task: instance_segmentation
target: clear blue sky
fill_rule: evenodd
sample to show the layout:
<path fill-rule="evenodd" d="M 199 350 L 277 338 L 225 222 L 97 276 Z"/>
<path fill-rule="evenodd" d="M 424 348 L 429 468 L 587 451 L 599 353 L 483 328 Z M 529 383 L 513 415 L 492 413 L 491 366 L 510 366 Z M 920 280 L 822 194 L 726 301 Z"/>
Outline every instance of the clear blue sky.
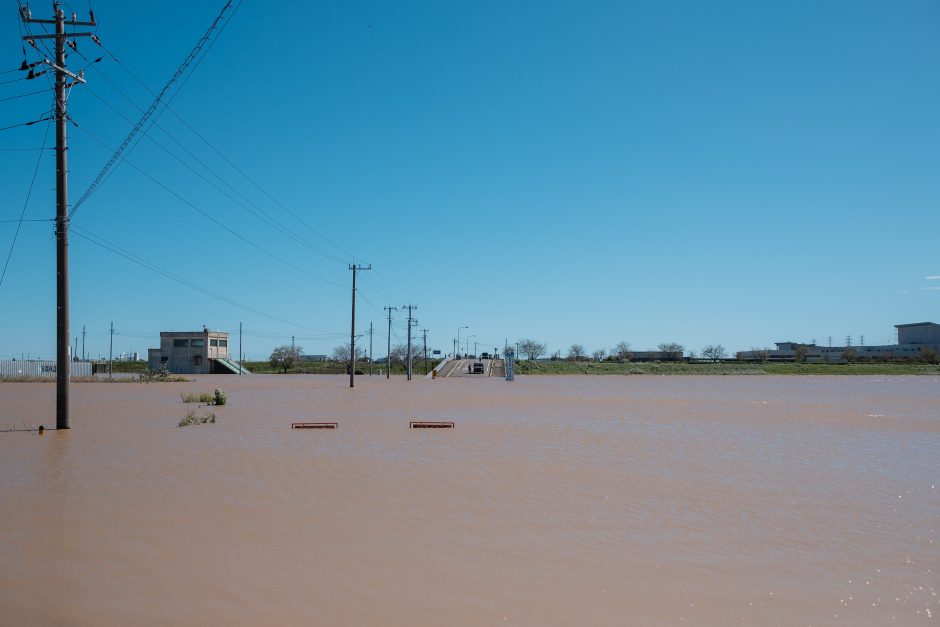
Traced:
<path fill-rule="evenodd" d="M 124 162 L 76 214 L 74 226 L 105 239 L 173 274 L 258 311 L 245 310 L 169 280 L 72 234 L 72 335 L 87 327 L 86 352 L 107 355 L 107 324 L 115 322 L 115 352 L 156 347 L 159 331 L 210 328 L 235 332 L 244 321 L 246 354 L 259 359 L 294 335 L 307 353 L 327 353 L 349 335 L 350 256 L 376 269 L 361 274 L 358 330 L 376 324 L 376 356 L 385 354 L 384 306 L 413 303 L 432 346 L 449 351 L 458 326 L 488 348 L 529 336 L 563 352 L 575 341 L 591 351 L 626 339 L 638 351 L 674 340 L 693 350 L 717 342 L 734 351 L 789 340 L 893 342 L 895 323 L 940 321 L 940 277 L 940 211 L 940 4 L 932 1 L 754 2 L 262 2 L 246 0 L 182 88 L 171 92 L 173 110 L 302 223 L 265 195 L 169 112 L 149 132 L 127 158 L 175 195 Z M 100 0 L 93 3 L 104 46 L 157 92 L 218 13 L 223 2 L 126 3 Z M 50 223 L 24 222 L 0 295 L 0 358 L 55 355 L 55 246 Z M 109 57 L 87 71 L 88 86 L 71 91 L 70 195 L 75 202 L 110 156 L 92 137 L 116 149 L 130 128 L 140 113 L 116 87 L 145 109 L 153 97 Z M 6 260 L 38 152 L 0 149 L 0 263 Z M 0 71 L 16 68 L 22 59 L 16 2 L 6 1 L 0 21 Z M 25 218 L 37 220 L 54 216 L 54 158 L 47 150 Z M 35 119 L 51 106 L 45 94 L 0 102 L 0 127 Z M 0 131 L 0 148 L 39 147 L 44 124 Z M 0 84 L 0 100 L 48 87 L 44 79 Z M 151 137 L 226 191 L 225 196 L 151 142 Z M 83 39 L 78 49 L 91 59 L 102 51 Z M 180 197 L 237 233 L 241 239 L 205 218 Z M 399 310 L 393 344 L 406 336 Z M 34 16 L 46 16 L 49 3 L 33 3 Z M 282 224 L 278 231 L 244 208 Z M 86 62 L 72 54 L 68 66 L 81 69 Z M 83 15 L 88 4 L 73 0 L 71 7 Z"/>

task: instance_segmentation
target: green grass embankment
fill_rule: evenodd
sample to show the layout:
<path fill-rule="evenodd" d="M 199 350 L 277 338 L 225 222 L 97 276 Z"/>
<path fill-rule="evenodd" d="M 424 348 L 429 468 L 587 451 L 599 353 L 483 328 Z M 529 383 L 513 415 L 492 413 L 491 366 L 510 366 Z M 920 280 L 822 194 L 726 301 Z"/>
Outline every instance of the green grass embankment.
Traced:
<path fill-rule="evenodd" d="M 516 362 L 516 373 L 536 375 L 741 375 L 940 375 L 940 365 L 904 363 L 827 364 L 808 364 L 786 363 L 765 364 L 755 363 L 714 363 L 692 364 L 681 362 L 629 362 L 625 363 L 605 362 L 543 361 L 530 362 L 525 360 Z"/>
<path fill-rule="evenodd" d="M 326 361 L 328 362 L 303 362 L 288 370 L 287 374 L 349 374 L 344 363 Z M 279 368 L 275 370 L 268 361 L 244 362 L 245 367 L 253 374 L 283 374 L 283 369 Z M 414 363 L 413 374 L 423 376 L 425 373 L 424 362 L 419 360 Z M 403 375 L 407 373 L 403 364 L 393 364 L 391 375 Z M 357 373 L 369 374 L 369 364 L 360 362 L 357 365 Z M 373 372 L 376 376 L 380 370 L 384 374 L 386 370 L 386 363 L 373 365 Z M 427 366 L 429 372 L 439 362 L 429 360 Z"/>

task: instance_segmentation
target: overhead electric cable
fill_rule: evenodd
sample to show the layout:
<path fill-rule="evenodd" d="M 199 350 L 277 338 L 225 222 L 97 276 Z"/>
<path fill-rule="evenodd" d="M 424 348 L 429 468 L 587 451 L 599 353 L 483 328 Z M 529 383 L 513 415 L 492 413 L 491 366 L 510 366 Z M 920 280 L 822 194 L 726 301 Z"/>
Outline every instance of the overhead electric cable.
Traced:
<path fill-rule="evenodd" d="M 111 252 L 147 269 L 213 298 L 262 316 L 285 324 L 315 332 L 332 333 L 326 330 L 305 326 L 264 312 L 207 289 L 151 263 L 85 229 L 72 225 L 71 229 L 77 236 L 93 244 Z"/>
<path fill-rule="evenodd" d="M 53 117 L 42 117 L 38 119 L 28 122 L 16 124 L 4 127 L 0 127 L 0 131 L 11 129 L 23 126 L 30 126 L 39 122 L 44 121 L 51 120 Z"/>
<path fill-rule="evenodd" d="M 322 233 L 305 221 L 293 211 L 271 194 L 229 158 L 197 130 L 192 126 L 167 103 L 164 108 L 175 117 L 224 161 L 254 187 L 299 223 L 342 253 L 346 258 L 355 259 L 355 255 L 334 242 Z M 154 93 L 145 82 L 141 79 L 111 51 L 98 41 L 100 46 L 107 54 L 113 60 L 133 78 L 146 90 L 152 94 Z M 100 68 L 94 68 L 101 73 Z M 341 259 L 342 264 L 347 262 Z"/>
<path fill-rule="evenodd" d="M 157 140 L 152 134 L 146 133 L 142 135 L 155 144 L 172 158 L 210 185 L 230 200 L 282 234 L 311 250 L 331 260 L 345 265 L 346 261 L 334 256 L 304 239 L 264 211 L 223 179 L 158 123 L 155 120 L 153 124 L 188 155 L 231 190 L 238 198 L 233 197 L 230 193 L 208 178 Z M 86 85 L 87 92 L 103 103 L 129 124 L 134 125 L 121 111 Z M 124 94 L 133 105 L 137 105 Z"/>
<path fill-rule="evenodd" d="M 144 114 L 101 170 L 92 183 L 73 206 L 69 215 L 70 220 L 76 211 L 98 187 L 105 175 L 118 160 L 124 151 L 158 107 L 162 99 L 172 86 L 183 74 L 205 45 L 225 13 L 232 4 L 232 0 L 228 0 L 209 28 L 183 61 L 174 74 L 164 86 Z"/>
<path fill-rule="evenodd" d="M 250 240 L 196 205 L 151 175 L 129 160 L 125 158 L 125 162 L 144 176 L 186 205 L 218 226 L 249 245 L 279 262 L 319 281 L 345 289 L 346 286 L 339 283 L 314 274 L 299 266 L 288 261 Z M 111 150 L 108 146 L 89 131 L 73 121 L 73 125 L 108 150 Z"/>
<path fill-rule="evenodd" d="M 23 206 L 10 248 L 4 266 L 2 273 L 0 273 L 0 286 L 2 286 L 18 237 L 35 183 L 43 155 L 43 151 L 40 151 Z M 43 138 L 43 146 L 44 148 L 48 137 L 49 128 L 51 127 L 51 118 L 47 124 Z"/>
<path fill-rule="evenodd" d="M 13 96 L 4 98 L 0 98 L 0 102 L 4 102 L 18 99 L 34 95 L 48 93 L 48 90 L 45 89 L 23 94 L 17 96 Z"/>

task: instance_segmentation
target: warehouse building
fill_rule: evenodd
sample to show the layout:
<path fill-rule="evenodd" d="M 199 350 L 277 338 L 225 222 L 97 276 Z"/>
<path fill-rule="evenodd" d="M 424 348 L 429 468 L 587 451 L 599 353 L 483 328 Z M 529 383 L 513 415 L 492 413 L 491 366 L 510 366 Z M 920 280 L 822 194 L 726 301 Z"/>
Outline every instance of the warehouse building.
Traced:
<path fill-rule="evenodd" d="M 911 360 L 920 359 L 931 353 L 940 353 L 940 325 L 932 322 L 897 324 L 898 343 L 893 345 L 831 347 L 789 341 L 776 343 L 776 349 L 742 351 L 736 354 L 738 359 L 748 361 L 796 361 L 801 357 L 808 363 L 843 363 L 856 360 L 875 360 L 890 359 Z"/>

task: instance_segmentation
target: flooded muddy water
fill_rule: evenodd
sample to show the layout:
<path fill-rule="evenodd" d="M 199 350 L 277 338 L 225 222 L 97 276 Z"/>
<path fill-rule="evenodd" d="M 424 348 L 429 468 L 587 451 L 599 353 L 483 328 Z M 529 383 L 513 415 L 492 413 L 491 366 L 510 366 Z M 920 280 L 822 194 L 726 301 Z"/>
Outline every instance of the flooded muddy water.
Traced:
<path fill-rule="evenodd" d="M 71 432 L 0 432 L 0 623 L 94 625 L 158 624 L 433 625 L 928 625 L 940 617 L 940 377 L 519 377 L 513 384 L 498 379 L 429 381 L 359 377 L 352 391 L 345 376 L 213 376 L 176 384 L 87 383 L 74 385 Z M 54 384 L 0 382 L 0 428 L 54 424 Z M 177 424 L 192 405 L 181 403 L 180 393 L 211 391 L 224 388 L 230 404 L 215 409 L 217 423 L 178 428 Z M 408 429 L 409 420 L 454 420 L 455 429 Z M 338 421 L 338 430 L 290 430 L 294 421 Z"/>

